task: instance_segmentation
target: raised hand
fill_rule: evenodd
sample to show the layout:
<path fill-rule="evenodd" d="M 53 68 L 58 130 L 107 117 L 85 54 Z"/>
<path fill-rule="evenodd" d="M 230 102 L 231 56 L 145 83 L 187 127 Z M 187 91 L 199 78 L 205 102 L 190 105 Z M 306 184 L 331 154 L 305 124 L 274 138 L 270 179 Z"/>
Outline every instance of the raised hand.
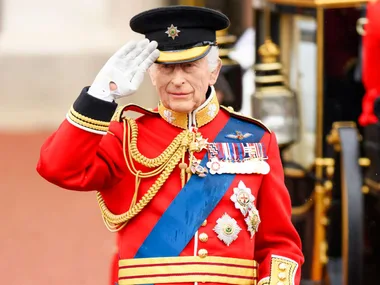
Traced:
<path fill-rule="evenodd" d="M 154 41 L 150 42 L 147 38 L 138 42 L 132 41 L 129 42 L 116 52 L 107 62 L 100 71 L 96 77 L 88 92 L 91 95 L 99 99 L 111 102 L 119 98 L 133 94 L 138 89 L 144 78 L 144 74 L 151 65 L 155 62 L 159 55 L 159 51 L 157 49 L 157 42 Z"/>

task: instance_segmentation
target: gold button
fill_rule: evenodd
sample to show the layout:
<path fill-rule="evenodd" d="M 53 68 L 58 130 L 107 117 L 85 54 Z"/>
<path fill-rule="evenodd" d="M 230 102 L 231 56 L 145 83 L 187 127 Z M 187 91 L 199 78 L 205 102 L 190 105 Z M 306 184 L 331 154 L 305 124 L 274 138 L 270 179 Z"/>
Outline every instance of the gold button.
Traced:
<path fill-rule="evenodd" d="M 198 255 L 202 258 L 204 258 L 208 255 L 208 251 L 205 249 L 201 249 L 198 251 Z"/>
<path fill-rule="evenodd" d="M 286 273 L 284 272 L 282 272 L 278 274 L 279 279 L 282 281 L 284 281 L 286 278 Z"/>
<path fill-rule="evenodd" d="M 284 263 L 280 263 L 278 266 L 278 268 L 282 271 L 286 270 L 287 268 L 286 264 Z"/>
<path fill-rule="evenodd" d="M 202 224 L 202 226 L 206 226 L 207 224 L 207 220 L 205 220 Z"/>
<path fill-rule="evenodd" d="M 207 242 L 208 240 L 208 235 L 205 233 L 201 233 L 199 236 L 199 240 L 202 242 Z"/>

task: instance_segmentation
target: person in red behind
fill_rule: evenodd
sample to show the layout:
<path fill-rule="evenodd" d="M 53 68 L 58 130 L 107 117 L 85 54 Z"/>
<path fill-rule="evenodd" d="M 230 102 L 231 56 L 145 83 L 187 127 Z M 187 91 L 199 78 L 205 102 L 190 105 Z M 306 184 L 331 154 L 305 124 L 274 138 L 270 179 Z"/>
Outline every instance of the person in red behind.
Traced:
<path fill-rule="evenodd" d="M 377 0 L 373 1 L 369 1 L 367 5 L 367 10 L 366 15 L 368 22 L 365 27 L 365 34 L 363 38 L 363 81 L 366 92 L 363 98 L 362 105 L 362 113 L 359 118 L 359 122 L 361 126 L 366 126 L 378 122 L 378 118 L 374 112 L 374 103 L 376 99 L 380 97 L 380 39 L 380 1 Z"/>
<path fill-rule="evenodd" d="M 300 239 L 291 221 L 291 206 L 289 194 L 284 184 L 284 176 L 275 135 L 258 121 L 238 114 L 229 109 L 219 105 L 214 88 L 221 66 L 216 45 L 215 31 L 227 28 L 230 22 L 224 14 L 207 8 L 180 6 L 170 6 L 141 12 L 130 20 L 131 30 L 145 35 L 146 39 L 138 42 L 128 42 L 102 68 L 91 86 L 84 88 L 60 126 L 42 146 L 36 171 L 48 181 L 66 189 L 81 191 L 97 191 L 98 202 L 105 224 L 109 230 L 118 234 L 118 284 L 173 284 L 177 283 L 192 284 L 200 282 L 214 284 L 272 284 L 299 285 L 301 266 L 304 260 Z M 132 104 L 117 109 L 116 99 L 135 93 L 147 70 L 160 99 L 157 109 L 151 110 Z M 142 115 L 136 119 L 131 119 L 126 112 L 136 112 Z"/>

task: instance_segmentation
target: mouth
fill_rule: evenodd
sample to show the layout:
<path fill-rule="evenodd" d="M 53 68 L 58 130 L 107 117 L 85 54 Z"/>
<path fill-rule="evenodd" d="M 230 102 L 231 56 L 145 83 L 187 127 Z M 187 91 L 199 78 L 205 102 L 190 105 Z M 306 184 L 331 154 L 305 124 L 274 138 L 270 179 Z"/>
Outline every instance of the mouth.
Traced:
<path fill-rule="evenodd" d="M 169 95 L 176 97 L 183 97 L 188 95 L 192 92 L 168 92 Z"/>

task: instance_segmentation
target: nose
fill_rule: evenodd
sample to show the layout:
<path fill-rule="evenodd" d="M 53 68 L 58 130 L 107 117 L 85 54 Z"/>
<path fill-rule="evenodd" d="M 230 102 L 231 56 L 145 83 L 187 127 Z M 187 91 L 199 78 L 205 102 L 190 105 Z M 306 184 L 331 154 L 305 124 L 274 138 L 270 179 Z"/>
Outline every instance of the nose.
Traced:
<path fill-rule="evenodd" d="M 181 68 L 177 66 L 176 66 L 174 70 L 173 75 L 171 82 L 171 83 L 177 87 L 181 86 L 181 85 L 185 84 L 185 80 L 183 72 Z"/>

